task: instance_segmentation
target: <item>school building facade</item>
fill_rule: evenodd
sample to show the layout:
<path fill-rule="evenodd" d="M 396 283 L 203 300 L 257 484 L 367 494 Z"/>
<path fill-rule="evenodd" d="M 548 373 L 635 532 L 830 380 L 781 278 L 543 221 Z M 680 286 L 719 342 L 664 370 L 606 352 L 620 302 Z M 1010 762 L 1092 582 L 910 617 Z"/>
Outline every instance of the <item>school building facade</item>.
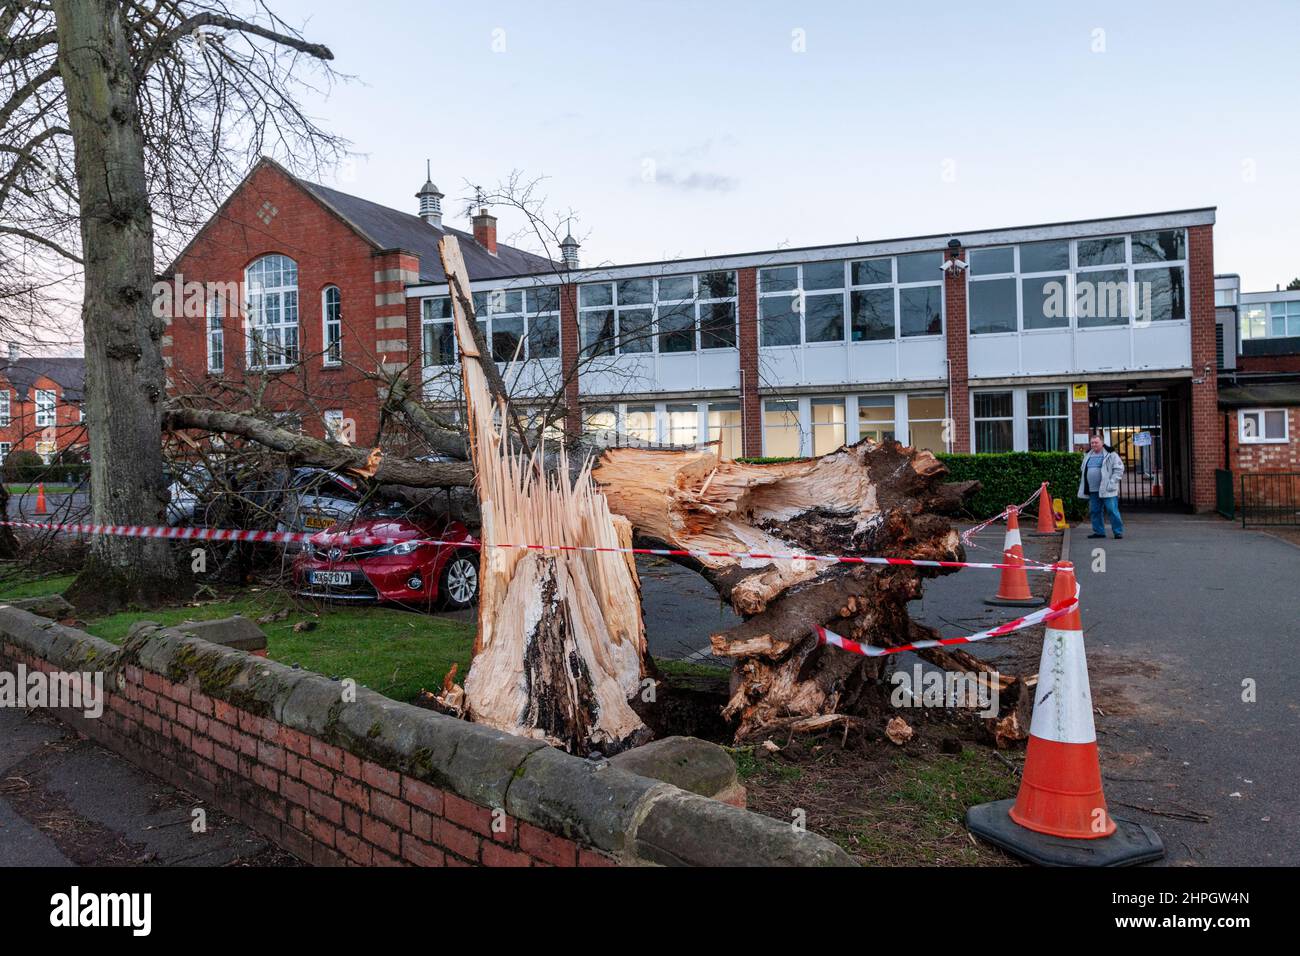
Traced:
<path fill-rule="evenodd" d="M 304 429 L 323 435 L 341 420 L 355 420 L 357 442 L 369 443 L 378 424 L 375 367 L 406 374 L 429 402 L 454 405 L 458 392 L 457 357 L 437 243 L 449 231 L 461 240 L 480 322 L 518 407 L 540 408 L 562 394 L 563 427 L 609 441 L 683 445 L 715 440 L 730 457 L 821 454 L 864 437 L 889 438 L 936 451 L 1079 450 L 1097 430 L 1130 461 L 1129 501 L 1210 510 L 1226 438 L 1219 404 L 1213 208 L 611 266 L 583 267 L 571 236 L 548 259 L 496 242 L 496 217 L 478 208 L 466 232 L 443 225 L 437 188 L 427 181 L 410 213 L 395 210 L 297 179 L 268 160 L 260 163 L 164 278 L 243 284 L 240 299 L 170 318 L 163 346 L 171 391 L 215 394 L 254 375 L 279 377 L 263 397 L 295 410 Z"/>

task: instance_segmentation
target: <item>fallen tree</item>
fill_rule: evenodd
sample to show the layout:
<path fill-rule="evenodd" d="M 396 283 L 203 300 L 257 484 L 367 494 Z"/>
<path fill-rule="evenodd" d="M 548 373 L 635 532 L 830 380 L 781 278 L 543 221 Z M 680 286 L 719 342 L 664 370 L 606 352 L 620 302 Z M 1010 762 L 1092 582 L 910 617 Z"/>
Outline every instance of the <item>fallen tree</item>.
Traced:
<path fill-rule="evenodd" d="M 721 460 L 711 451 L 682 452 L 624 448 L 606 450 L 592 474 L 614 511 L 629 518 L 639 535 L 677 549 L 714 553 L 686 558 L 743 617 L 743 623 L 710 637 L 715 655 L 734 659 L 732 694 L 723 714 L 737 722 L 737 740 L 752 738 L 790 720 L 857 711 L 868 703 L 864 695 L 876 688 L 883 663 L 817 645 L 815 625 L 824 625 L 863 643 L 887 646 L 909 642 L 923 629 L 909 620 L 906 603 L 920 596 L 922 578 L 939 572 L 925 569 L 829 563 L 805 559 L 730 557 L 728 553 L 839 555 L 858 554 L 959 561 L 964 553 L 956 530 L 935 510 L 952 511 L 973 488 L 942 484 L 946 470 L 930 453 L 866 441 L 820 458 L 769 465 L 750 465 Z"/>
<path fill-rule="evenodd" d="M 485 544 L 479 637 L 462 707 L 473 717 L 515 732 L 537 734 L 575 749 L 618 749 L 644 731 L 624 705 L 652 666 L 646 658 L 634 566 L 626 556 L 595 562 L 492 547 L 496 542 L 627 547 L 632 542 L 719 554 L 673 558 L 703 575 L 744 621 L 710 637 L 715 654 L 734 661 L 731 697 L 724 710 L 741 741 L 789 726 L 817 726 L 817 717 L 864 712 L 881 700 L 882 659 L 863 658 L 817 644 L 815 627 L 820 624 L 862 643 L 889 646 L 938 636 L 910 619 L 906 607 L 938 569 L 725 556 L 723 552 L 887 555 L 906 558 L 961 560 L 960 538 L 946 516 L 960 509 L 978 485 L 945 481 L 946 469 L 932 454 L 891 443 L 862 442 L 820 458 L 762 466 L 720 460 L 712 450 L 593 449 L 580 446 L 549 454 L 516 440 L 511 426 L 492 426 L 492 408 L 506 408 L 499 420 L 514 425 L 494 363 L 477 360 L 488 351 L 467 295 L 455 297 L 463 373 L 471 378 L 474 465 L 383 457 L 346 445 L 313 439 L 240 413 L 171 405 L 165 416 L 169 426 L 241 436 L 284 454 L 298 463 L 371 474 L 385 491 L 411 503 L 439 504 L 429 489 L 472 486 L 478 472 Z M 428 414 L 400 383 L 385 388 L 386 413 L 445 454 L 466 449 L 465 436 Z M 920 656 L 948 670 L 989 672 L 990 666 L 959 650 L 928 649 Z M 1012 708 L 996 731 L 1011 740 L 1022 734 Z M 1005 700 L 1014 709 L 1019 685 L 1001 676 Z M 586 518 L 595 513 L 601 530 L 594 534 Z"/>

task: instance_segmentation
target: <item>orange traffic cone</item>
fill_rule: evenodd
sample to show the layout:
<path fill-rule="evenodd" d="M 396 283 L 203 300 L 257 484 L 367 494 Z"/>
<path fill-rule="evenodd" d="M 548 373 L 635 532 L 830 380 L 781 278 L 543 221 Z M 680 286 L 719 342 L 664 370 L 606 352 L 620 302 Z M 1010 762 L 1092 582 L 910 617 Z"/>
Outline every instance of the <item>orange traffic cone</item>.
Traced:
<path fill-rule="evenodd" d="M 1113 834 L 1117 826 L 1108 816 L 1102 785 L 1080 614 L 1076 606 L 1071 612 L 1046 624 L 1028 745 L 1021 786 L 1010 816 L 1015 823 L 1037 832 L 1073 839 L 1098 839 Z M 1051 600 L 1053 606 L 1074 600 L 1076 583 L 1072 564 L 1064 563 L 1056 572 Z"/>
<path fill-rule="evenodd" d="M 36 507 L 34 513 L 38 515 L 44 515 L 48 513 L 47 509 L 43 482 L 38 484 Z"/>
<path fill-rule="evenodd" d="M 1008 506 L 1007 527 L 1004 546 L 1003 563 L 1016 566 L 1002 569 L 999 587 L 994 597 L 984 600 L 987 604 L 1003 606 L 1031 606 L 1041 604 L 1041 600 L 1034 598 L 1029 588 L 1027 574 L 1023 566 L 1024 558 L 1018 522 L 1018 508 L 1013 505 Z"/>
<path fill-rule="evenodd" d="M 1146 826 L 1110 817 L 1104 798 L 1080 614 L 1077 604 L 1070 612 L 1047 623 L 1037 682 L 1028 744 L 1018 797 L 972 807 L 966 815 L 970 831 L 1015 854 L 1044 865 L 1125 865 L 1160 859 L 1165 853 L 1159 837 Z M 1070 604 L 1078 592 L 1072 563 L 1058 564 L 1051 605 Z"/>
<path fill-rule="evenodd" d="M 1037 524 L 1035 533 L 1039 535 L 1048 535 L 1057 533 L 1055 517 L 1052 506 L 1052 500 L 1047 482 L 1043 482 L 1039 494 L 1039 506 Z"/>

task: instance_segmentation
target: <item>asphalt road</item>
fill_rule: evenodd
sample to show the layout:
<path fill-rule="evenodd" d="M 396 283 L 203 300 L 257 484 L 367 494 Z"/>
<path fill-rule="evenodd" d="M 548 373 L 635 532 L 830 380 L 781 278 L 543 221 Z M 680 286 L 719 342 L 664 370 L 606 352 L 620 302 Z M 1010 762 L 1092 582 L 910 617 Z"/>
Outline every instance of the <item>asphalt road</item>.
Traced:
<path fill-rule="evenodd" d="M 42 522 L 78 520 L 89 511 L 89 495 L 85 493 L 61 494 L 46 494 L 47 517 L 36 514 L 37 496 L 35 492 L 28 492 L 21 495 L 11 494 L 8 504 L 8 514 L 11 519 L 33 520 Z"/>
<path fill-rule="evenodd" d="M 1106 795 L 1113 814 L 1146 823 L 1162 835 L 1169 865 L 1300 865 L 1300 756 L 1300 701 L 1294 691 L 1300 679 L 1299 548 L 1279 538 L 1214 517 L 1127 515 L 1124 540 L 1088 540 L 1085 532 L 1072 535 L 1070 556 L 1079 570 L 1084 625 Z M 1104 548 L 1105 572 L 1092 571 L 1095 547 Z"/>

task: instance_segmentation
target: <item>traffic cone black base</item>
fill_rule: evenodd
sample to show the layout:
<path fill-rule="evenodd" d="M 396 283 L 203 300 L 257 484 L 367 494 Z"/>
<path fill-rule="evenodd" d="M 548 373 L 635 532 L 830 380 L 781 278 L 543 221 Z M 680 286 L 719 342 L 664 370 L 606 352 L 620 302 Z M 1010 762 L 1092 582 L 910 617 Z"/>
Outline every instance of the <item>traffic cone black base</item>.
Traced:
<path fill-rule="evenodd" d="M 1040 606 L 1045 603 L 1043 599 L 1038 598 L 1020 599 L 1002 599 L 994 597 L 984 599 L 984 604 L 995 606 L 1026 607 L 1033 607 Z"/>
<path fill-rule="evenodd" d="M 1164 857 L 1165 851 L 1160 837 L 1150 828 L 1141 824 L 1111 816 L 1110 820 L 1116 825 L 1115 832 L 1109 836 L 1093 839 L 1069 839 L 1041 833 L 1023 827 L 1011 820 L 1010 813 L 1016 799 L 1006 799 L 972 807 L 967 811 L 966 824 L 970 832 L 1013 855 L 1042 866 L 1118 867 L 1153 862 Z"/>

